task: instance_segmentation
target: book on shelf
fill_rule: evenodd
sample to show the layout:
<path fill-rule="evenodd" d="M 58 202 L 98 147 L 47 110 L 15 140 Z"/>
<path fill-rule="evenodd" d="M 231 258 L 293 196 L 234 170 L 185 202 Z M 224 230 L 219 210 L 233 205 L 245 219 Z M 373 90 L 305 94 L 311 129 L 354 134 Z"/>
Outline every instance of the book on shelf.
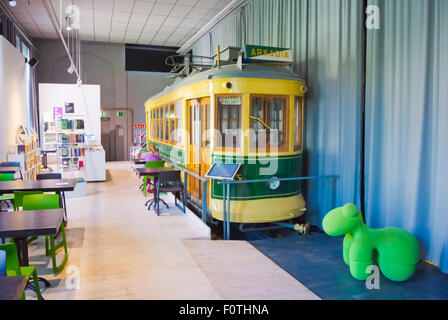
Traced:
<path fill-rule="evenodd" d="M 62 119 L 58 120 L 58 129 L 63 130 L 83 130 L 84 128 L 84 120 L 80 119 L 68 120 L 70 119 Z"/>

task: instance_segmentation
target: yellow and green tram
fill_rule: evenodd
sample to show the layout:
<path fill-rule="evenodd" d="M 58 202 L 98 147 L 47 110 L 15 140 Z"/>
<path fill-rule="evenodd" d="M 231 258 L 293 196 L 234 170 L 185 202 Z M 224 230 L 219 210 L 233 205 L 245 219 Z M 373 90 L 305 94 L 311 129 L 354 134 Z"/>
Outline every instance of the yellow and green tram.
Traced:
<path fill-rule="evenodd" d="M 146 103 L 147 131 L 148 143 L 157 147 L 163 160 L 168 161 L 202 176 L 206 174 L 211 164 L 218 162 L 242 163 L 236 178 L 242 180 L 294 177 L 301 176 L 303 144 L 303 110 L 306 85 L 296 74 L 286 68 L 252 64 L 243 65 L 231 64 L 192 74 L 168 87 L 162 92 L 148 99 Z M 256 183 L 232 185 L 230 197 L 230 221 L 240 223 L 264 223 L 288 220 L 301 216 L 306 211 L 300 183 L 295 180 L 278 183 Z M 209 185 L 207 202 L 213 218 L 223 221 L 223 208 L 222 185 L 213 179 Z M 194 199 L 202 201 L 201 181 L 190 176 L 188 180 L 188 189 Z"/>

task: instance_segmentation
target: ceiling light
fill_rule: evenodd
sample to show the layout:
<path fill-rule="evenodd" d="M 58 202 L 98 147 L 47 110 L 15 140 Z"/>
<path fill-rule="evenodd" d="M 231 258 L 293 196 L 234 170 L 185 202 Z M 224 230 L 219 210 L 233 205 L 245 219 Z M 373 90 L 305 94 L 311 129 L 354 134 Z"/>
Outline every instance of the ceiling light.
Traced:
<path fill-rule="evenodd" d="M 72 63 L 68 69 L 67 68 L 67 72 L 70 74 L 73 74 L 74 70 L 75 72 L 75 67 L 73 63 Z"/>
<path fill-rule="evenodd" d="M 67 16 L 66 19 L 66 30 L 68 31 L 72 30 L 73 20 L 70 16 Z"/>
<path fill-rule="evenodd" d="M 15 7 L 17 3 L 17 2 L 13 0 L 9 0 L 9 5 L 13 7 Z"/>

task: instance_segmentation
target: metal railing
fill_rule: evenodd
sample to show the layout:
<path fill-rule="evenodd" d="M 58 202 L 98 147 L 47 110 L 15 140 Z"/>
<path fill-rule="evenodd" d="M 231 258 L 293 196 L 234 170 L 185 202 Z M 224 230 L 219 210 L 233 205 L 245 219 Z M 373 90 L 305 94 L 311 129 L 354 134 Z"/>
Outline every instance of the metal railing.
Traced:
<path fill-rule="evenodd" d="M 265 179 L 243 180 L 232 181 L 234 180 L 220 180 L 216 183 L 223 186 L 223 236 L 224 240 L 230 240 L 230 187 L 231 185 L 267 182 L 273 181 L 272 177 Z M 173 167 L 184 172 L 184 186 L 185 184 L 184 197 L 188 192 L 188 176 L 191 176 L 201 181 L 202 187 L 202 221 L 207 224 L 207 216 L 208 214 L 213 222 L 212 216 L 207 204 L 208 191 L 208 187 L 210 180 L 177 165 L 169 161 L 165 161 Z M 294 177 L 286 178 L 276 178 L 275 181 L 283 182 L 286 181 L 300 181 L 311 180 L 328 179 L 333 180 L 333 184 L 339 176 L 335 175 L 325 175 L 321 176 Z M 284 227 L 294 227 L 294 225 L 280 222 L 275 223 Z"/>
<path fill-rule="evenodd" d="M 224 240 L 230 240 L 230 187 L 231 185 L 244 184 L 266 182 L 264 183 L 273 181 L 272 177 L 267 179 L 241 180 L 237 181 L 229 180 L 221 180 L 217 182 L 219 184 L 223 186 L 223 234 Z M 329 179 L 333 179 L 334 182 L 338 177 L 337 175 L 326 175 L 324 176 L 317 176 L 301 177 L 281 178 L 277 178 L 274 180 L 279 182 L 286 181 L 301 181 L 308 180 Z M 287 224 L 282 224 L 286 227 L 287 227 Z"/>
<path fill-rule="evenodd" d="M 207 224 L 207 215 L 211 215 L 211 214 L 208 208 L 207 202 L 207 198 L 208 184 L 209 180 L 197 174 L 168 161 L 164 161 L 166 162 L 173 167 L 183 172 L 184 172 L 184 195 L 185 197 L 188 191 L 188 176 L 191 176 L 201 181 L 202 187 L 202 221 Z"/>

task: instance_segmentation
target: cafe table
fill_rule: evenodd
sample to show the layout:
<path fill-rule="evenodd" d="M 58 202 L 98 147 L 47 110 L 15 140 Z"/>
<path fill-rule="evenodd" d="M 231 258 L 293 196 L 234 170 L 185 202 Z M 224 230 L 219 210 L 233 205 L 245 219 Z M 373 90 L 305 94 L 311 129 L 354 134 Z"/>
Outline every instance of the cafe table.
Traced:
<path fill-rule="evenodd" d="M 135 159 L 133 160 L 132 160 L 135 165 L 137 165 L 146 164 L 147 160 L 141 159 Z"/>
<path fill-rule="evenodd" d="M 73 191 L 76 185 L 77 179 L 52 179 L 50 180 L 36 180 L 38 181 L 30 180 L 1 181 L 0 182 L 0 195 L 3 194 L 12 193 L 15 191 L 35 191 L 50 192 L 54 192 L 60 195 L 60 205 L 64 210 L 64 223 L 67 224 L 67 213 L 66 206 L 61 195 L 62 192 Z"/>
<path fill-rule="evenodd" d="M 19 300 L 26 286 L 26 276 L 0 276 L 0 300 Z"/>
<path fill-rule="evenodd" d="M 0 174 L 15 174 L 19 172 L 21 168 L 18 166 L 12 166 L 10 167 L 0 167 Z"/>
<path fill-rule="evenodd" d="M 29 266 L 28 247 L 28 237 L 48 235 L 55 235 L 58 233 L 62 220 L 63 222 L 64 210 L 62 209 L 51 209 L 47 210 L 34 210 L 5 212 L 0 212 L 0 238 L 13 238 L 17 248 L 18 253 L 19 263 L 22 266 Z M 49 286 L 48 281 L 42 278 L 38 278 L 43 281 L 44 281 L 46 286 Z"/>
<path fill-rule="evenodd" d="M 160 172 L 177 171 L 179 170 L 167 167 L 155 167 L 153 168 L 136 168 L 136 171 L 139 177 L 150 176 L 154 177 L 154 185 L 156 185 Z M 148 210 L 150 210 L 151 206 L 155 201 L 155 197 L 146 202 L 144 206 L 148 205 Z M 163 199 L 159 197 L 158 201 L 162 201 L 166 206 L 168 208 L 169 208 L 167 204 Z"/>

